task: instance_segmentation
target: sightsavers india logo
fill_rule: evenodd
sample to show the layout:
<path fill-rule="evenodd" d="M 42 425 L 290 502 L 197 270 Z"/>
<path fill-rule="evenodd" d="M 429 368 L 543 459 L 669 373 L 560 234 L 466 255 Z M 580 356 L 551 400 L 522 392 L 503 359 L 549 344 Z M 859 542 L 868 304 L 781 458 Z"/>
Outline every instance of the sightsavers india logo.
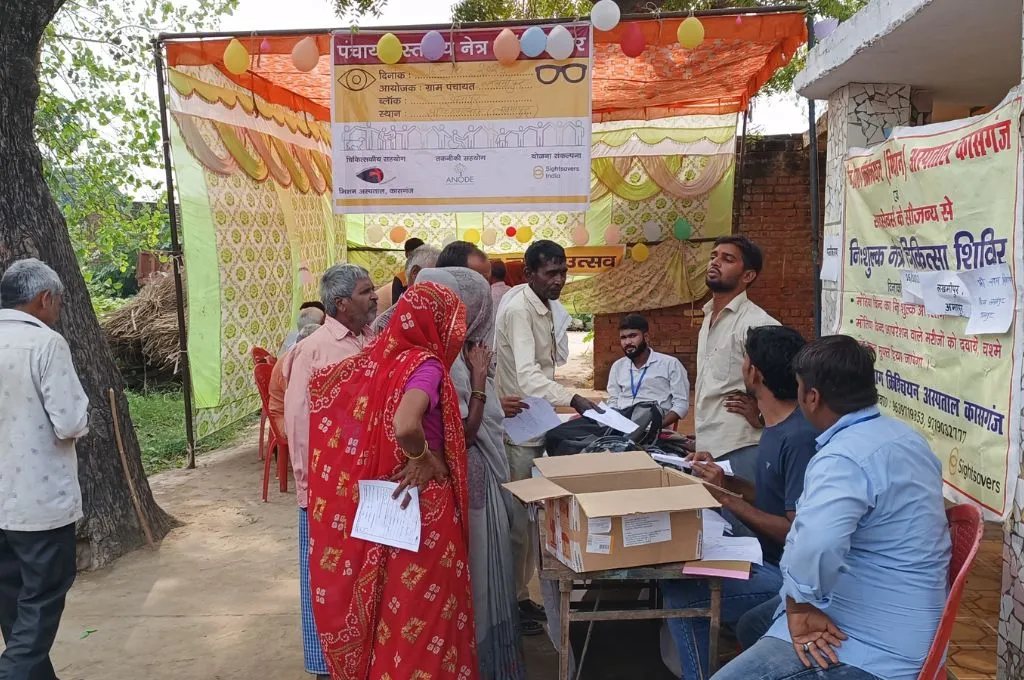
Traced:
<path fill-rule="evenodd" d="M 465 185 L 474 184 L 475 180 L 475 176 L 466 174 L 467 167 L 462 164 L 457 164 L 454 169 L 456 174 L 447 177 L 445 181 L 446 185 Z"/>
<path fill-rule="evenodd" d="M 1001 492 L 1001 480 L 990 477 L 975 469 L 971 464 L 960 459 L 958 449 L 954 448 L 950 453 L 948 461 L 949 477 L 957 477 L 969 481 L 985 489 L 993 492 L 997 494 Z"/>

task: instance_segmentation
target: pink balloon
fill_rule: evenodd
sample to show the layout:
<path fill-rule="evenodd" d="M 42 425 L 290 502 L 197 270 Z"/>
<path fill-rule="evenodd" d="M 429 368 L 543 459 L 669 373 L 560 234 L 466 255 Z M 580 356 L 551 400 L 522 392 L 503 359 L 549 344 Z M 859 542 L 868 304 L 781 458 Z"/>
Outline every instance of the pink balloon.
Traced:
<path fill-rule="evenodd" d="M 620 243 L 621 239 L 621 235 L 617 226 L 608 226 L 605 231 L 605 239 L 607 244 L 612 245 Z"/>
<path fill-rule="evenodd" d="M 587 230 L 584 226 L 577 226 L 573 232 L 573 241 L 576 246 L 586 246 L 589 240 L 589 234 Z"/>
<path fill-rule="evenodd" d="M 496 58 L 503 65 L 508 66 L 514 63 L 518 58 L 520 54 L 520 46 L 518 38 L 511 30 L 506 28 L 502 30 L 494 42 L 493 47 L 493 51 Z"/>

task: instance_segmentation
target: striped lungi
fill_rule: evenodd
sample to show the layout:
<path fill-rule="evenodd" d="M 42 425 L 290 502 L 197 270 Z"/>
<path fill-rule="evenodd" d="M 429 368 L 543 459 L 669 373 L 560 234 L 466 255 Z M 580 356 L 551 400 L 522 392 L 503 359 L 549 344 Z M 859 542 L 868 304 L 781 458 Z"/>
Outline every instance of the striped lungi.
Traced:
<path fill-rule="evenodd" d="M 298 528 L 299 540 L 299 560 L 301 613 L 304 661 L 306 673 L 328 675 L 329 671 L 323 655 L 312 610 L 312 599 L 309 570 L 309 532 L 307 512 L 306 508 L 299 508 Z"/>

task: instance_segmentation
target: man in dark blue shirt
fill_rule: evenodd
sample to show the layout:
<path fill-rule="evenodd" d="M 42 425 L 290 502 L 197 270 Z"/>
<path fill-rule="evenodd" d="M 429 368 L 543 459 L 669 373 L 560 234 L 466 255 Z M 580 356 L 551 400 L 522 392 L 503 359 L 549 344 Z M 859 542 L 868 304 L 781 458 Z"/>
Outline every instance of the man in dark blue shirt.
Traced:
<path fill-rule="evenodd" d="M 778 565 L 803 487 L 804 475 L 808 462 L 815 453 L 817 432 L 803 416 L 797 404 L 797 380 L 792 368 L 793 360 L 806 343 L 796 330 L 781 326 L 763 326 L 749 329 L 745 343 L 743 374 L 746 391 L 756 399 L 765 423 L 758 449 L 755 485 L 739 477 L 728 477 L 708 453 L 693 454 L 693 472 L 709 483 L 741 495 L 735 496 L 707 487 L 733 518 L 742 522 L 761 542 L 764 565 L 752 565 L 750 580 L 725 579 L 722 585 L 721 615 L 723 623 L 734 624 L 749 610 L 776 596 L 783 583 Z M 708 678 L 708 648 L 709 622 L 705 619 L 668 619 L 668 625 L 679 651 L 684 680 Z M 707 607 L 711 599 L 706 583 L 696 580 L 662 582 L 662 591 L 667 608 Z"/>

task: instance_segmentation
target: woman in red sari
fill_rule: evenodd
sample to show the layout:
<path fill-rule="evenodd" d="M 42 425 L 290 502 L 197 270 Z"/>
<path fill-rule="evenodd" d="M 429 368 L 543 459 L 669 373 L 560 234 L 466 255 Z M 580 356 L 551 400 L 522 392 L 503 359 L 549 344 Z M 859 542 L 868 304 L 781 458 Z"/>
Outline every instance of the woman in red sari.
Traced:
<path fill-rule="evenodd" d="M 465 310 L 453 291 L 432 283 L 411 286 L 401 298 L 388 326 L 360 355 L 320 371 L 311 380 L 310 472 L 309 476 L 310 570 L 314 615 L 332 680 L 475 680 L 478 676 L 468 559 L 468 504 L 466 448 L 458 397 L 447 372 L 462 348 L 466 331 Z M 358 480 L 397 480 L 418 486 L 422 527 L 418 553 L 353 538 L 349 535 L 358 503 Z"/>

